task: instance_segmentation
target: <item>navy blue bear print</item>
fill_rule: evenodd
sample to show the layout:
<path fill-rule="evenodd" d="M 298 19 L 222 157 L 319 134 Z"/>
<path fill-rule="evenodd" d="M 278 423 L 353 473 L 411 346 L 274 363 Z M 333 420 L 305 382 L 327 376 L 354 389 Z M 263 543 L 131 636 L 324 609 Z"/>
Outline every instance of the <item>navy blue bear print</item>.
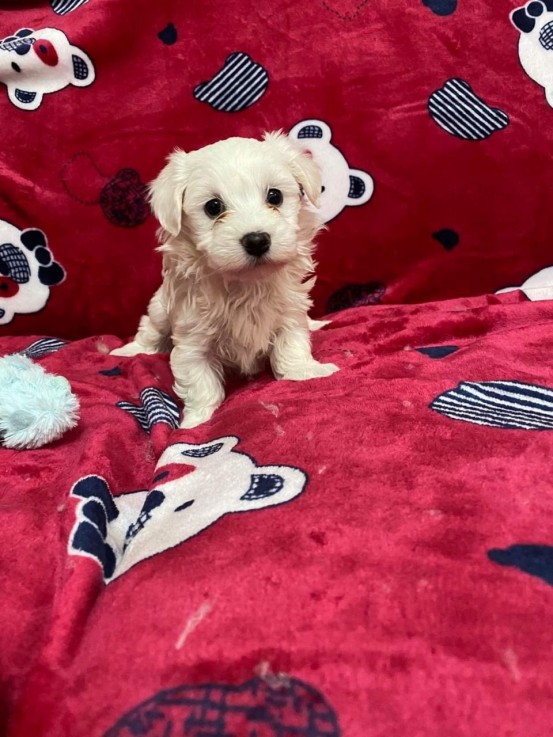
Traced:
<path fill-rule="evenodd" d="M 433 359 L 441 359 L 453 354 L 459 350 L 458 346 L 450 345 L 448 346 L 434 346 L 422 347 L 415 349 L 420 353 L 429 357 Z"/>
<path fill-rule="evenodd" d="M 116 377 L 121 375 L 122 371 L 120 367 L 118 366 L 114 366 L 113 368 L 100 370 L 99 373 L 105 376 L 110 377 Z"/>
<path fill-rule="evenodd" d="M 171 45 L 175 44 L 178 39 L 178 33 L 176 28 L 174 24 L 170 22 L 168 25 L 157 34 L 159 39 L 166 45 Z"/>
<path fill-rule="evenodd" d="M 427 7 L 438 16 L 447 16 L 453 14 L 457 8 L 458 0 L 422 0 L 423 4 Z"/>
<path fill-rule="evenodd" d="M 432 235 L 433 239 L 440 243 L 446 250 L 452 250 L 458 245 L 460 240 L 459 235 L 456 231 L 451 229 L 446 228 L 435 232 Z"/>
<path fill-rule="evenodd" d="M 509 566 L 517 568 L 521 571 L 541 579 L 546 583 L 553 586 L 553 546 L 533 544 L 516 544 L 504 549 L 492 549 L 488 552 L 488 556 L 491 561 L 503 566 Z"/>

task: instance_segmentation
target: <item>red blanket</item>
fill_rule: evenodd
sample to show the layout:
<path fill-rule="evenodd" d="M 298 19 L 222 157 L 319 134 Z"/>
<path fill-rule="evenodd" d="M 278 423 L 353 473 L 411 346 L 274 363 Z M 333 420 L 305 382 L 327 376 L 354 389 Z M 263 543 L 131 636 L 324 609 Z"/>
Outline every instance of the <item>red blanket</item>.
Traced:
<path fill-rule="evenodd" d="M 210 423 L 191 431 L 174 430 L 180 408 L 173 398 L 166 355 L 119 359 L 105 354 L 119 342 L 110 336 L 68 344 L 31 339 L 4 338 L 1 353 L 27 349 L 46 369 L 66 375 L 83 405 L 80 425 L 54 445 L 29 452 L 0 450 L 1 495 L 0 536 L 0 660 L 4 730 L 11 737 L 121 737 L 183 735 L 190 737 L 406 737 L 550 737 L 553 703 L 552 668 L 549 623 L 553 578 L 553 544 L 549 514 L 553 416 L 553 376 L 550 368 L 552 305 L 521 301 L 515 295 L 405 307 L 376 307 L 346 311 L 314 338 L 314 355 L 339 364 L 339 374 L 309 383 L 276 382 L 266 373 L 250 383 L 237 382 Z"/>
<path fill-rule="evenodd" d="M 156 177 L 174 146 L 190 150 L 229 136 L 259 136 L 265 130 L 283 129 L 311 151 L 323 171 L 323 215 L 330 228 L 319 238 L 318 275 L 314 296 L 318 314 L 364 304 L 423 301 L 486 293 L 523 285 L 529 277 L 552 265 L 549 194 L 553 189 L 551 108 L 543 87 L 553 76 L 553 1 L 539 2 L 508 19 L 521 0 L 413 0 L 403 4 L 386 0 L 327 0 L 264 2 L 253 0 L 176 2 L 145 0 L 11 0 L 14 10 L 0 13 L 0 118 L 2 122 L 2 155 L 0 163 L 0 335 L 51 334 L 75 339 L 102 333 L 130 336 L 160 280 L 161 262 L 154 250 L 156 225 L 145 200 L 145 183 Z M 553 274 L 546 272 L 549 294 L 553 297 Z"/>

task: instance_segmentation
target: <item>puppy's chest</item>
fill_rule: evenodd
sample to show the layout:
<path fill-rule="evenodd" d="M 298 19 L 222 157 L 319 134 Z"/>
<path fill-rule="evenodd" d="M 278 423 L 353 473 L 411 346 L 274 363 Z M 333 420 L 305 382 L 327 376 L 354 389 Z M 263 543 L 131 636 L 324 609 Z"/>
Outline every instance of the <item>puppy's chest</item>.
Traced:
<path fill-rule="evenodd" d="M 254 373 L 260 358 L 268 355 L 281 322 L 281 315 L 269 304 L 260 302 L 254 305 L 237 303 L 231 306 L 219 332 L 216 349 L 219 356 L 224 362 L 235 366 L 245 373 Z"/>

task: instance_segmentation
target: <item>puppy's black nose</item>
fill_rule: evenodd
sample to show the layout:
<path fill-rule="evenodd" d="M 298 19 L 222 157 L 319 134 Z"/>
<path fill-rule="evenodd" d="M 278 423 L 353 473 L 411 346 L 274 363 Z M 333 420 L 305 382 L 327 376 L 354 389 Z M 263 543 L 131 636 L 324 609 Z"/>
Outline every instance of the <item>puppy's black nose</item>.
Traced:
<path fill-rule="evenodd" d="M 271 242 L 270 234 L 263 232 L 251 232 L 244 235 L 241 240 L 241 243 L 247 253 L 252 256 L 259 258 L 265 254 L 269 250 Z"/>

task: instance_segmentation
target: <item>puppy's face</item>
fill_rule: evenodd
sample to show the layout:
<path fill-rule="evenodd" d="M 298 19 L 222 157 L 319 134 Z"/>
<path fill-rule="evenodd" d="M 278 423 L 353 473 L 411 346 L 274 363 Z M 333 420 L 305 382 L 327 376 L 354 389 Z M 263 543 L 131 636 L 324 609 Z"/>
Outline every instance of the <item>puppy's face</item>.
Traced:
<path fill-rule="evenodd" d="M 231 138 L 187 154 L 180 151 L 173 153 L 166 167 L 151 186 L 152 206 L 163 228 L 173 236 L 183 232 L 212 270 L 238 278 L 258 277 L 288 263 L 297 256 L 302 215 L 306 209 L 305 195 L 316 204 L 320 191 L 320 176 L 315 163 L 281 135 L 270 134 L 262 141 L 251 139 Z M 178 244 L 172 251 L 178 253 Z"/>

